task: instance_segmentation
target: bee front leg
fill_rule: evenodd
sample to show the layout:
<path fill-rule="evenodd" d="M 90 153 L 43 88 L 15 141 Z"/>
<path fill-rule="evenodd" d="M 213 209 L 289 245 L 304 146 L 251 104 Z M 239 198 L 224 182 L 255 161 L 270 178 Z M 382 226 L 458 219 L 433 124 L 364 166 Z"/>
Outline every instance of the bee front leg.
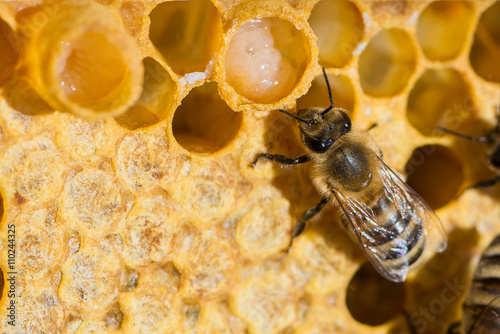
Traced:
<path fill-rule="evenodd" d="M 286 251 L 287 252 L 288 252 L 292 245 L 294 238 L 295 238 L 301 234 L 305 228 L 306 224 L 307 221 L 312 218 L 320 212 L 320 211 L 330 199 L 329 197 L 323 197 L 319 203 L 316 206 L 309 209 L 302 214 L 301 220 L 296 223 L 293 229 L 290 243 Z"/>
<path fill-rule="evenodd" d="M 307 155 L 303 155 L 296 158 L 289 158 L 282 155 L 276 155 L 261 153 L 263 154 L 259 154 L 256 158 L 249 166 L 253 168 L 257 164 L 258 160 L 263 159 L 272 160 L 277 163 L 287 165 L 291 165 L 303 163 L 310 161 L 312 159 Z"/>

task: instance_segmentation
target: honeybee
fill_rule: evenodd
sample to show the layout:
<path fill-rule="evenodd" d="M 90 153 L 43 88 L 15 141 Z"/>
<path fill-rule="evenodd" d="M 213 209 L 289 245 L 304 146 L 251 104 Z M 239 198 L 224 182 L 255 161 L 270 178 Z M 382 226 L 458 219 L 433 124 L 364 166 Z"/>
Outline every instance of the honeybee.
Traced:
<path fill-rule="evenodd" d="M 343 213 L 343 222 L 352 237 L 359 242 L 368 259 L 380 274 L 391 281 L 398 282 L 405 281 L 408 271 L 417 266 L 423 254 L 429 251 L 443 251 L 446 247 L 446 239 L 443 227 L 432 209 L 382 161 L 381 157 L 377 155 L 378 149 L 367 134 L 352 127 L 351 120 L 344 109 L 335 108 L 326 72 L 323 67 L 323 73 L 327 86 L 331 105 L 327 109 L 317 108 L 300 109 L 296 116 L 284 110 L 278 110 L 298 121 L 301 139 L 308 153 L 296 158 L 289 158 L 281 155 L 259 154 L 251 164 L 252 169 L 260 159 L 272 160 L 278 164 L 291 165 L 312 162 L 312 178 L 315 186 L 323 197 L 316 206 L 304 212 L 301 219 L 295 226 L 292 232 L 292 241 L 304 230 L 306 222 L 318 214 L 329 200 L 339 205 Z"/>
<path fill-rule="evenodd" d="M 484 252 L 475 271 L 474 277 L 468 294 L 463 305 L 463 316 L 461 326 L 461 333 L 475 334 L 484 333 L 500 333 L 500 234 L 490 244 Z M 454 334 L 454 329 L 450 329 L 449 332 Z"/>
<path fill-rule="evenodd" d="M 489 163 L 491 168 L 497 171 L 500 171 L 500 106 L 498 106 L 497 111 L 498 115 L 496 127 L 492 130 L 484 137 L 473 137 L 450 130 L 442 127 L 438 127 L 438 129 L 445 132 L 461 138 L 469 140 L 473 142 L 484 142 L 490 144 L 490 147 L 487 152 L 488 158 Z M 494 185 L 500 181 L 500 175 L 492 179 L 481 181 L 476 184 L 471 186 L 470 188 L 488 187 Z"/>

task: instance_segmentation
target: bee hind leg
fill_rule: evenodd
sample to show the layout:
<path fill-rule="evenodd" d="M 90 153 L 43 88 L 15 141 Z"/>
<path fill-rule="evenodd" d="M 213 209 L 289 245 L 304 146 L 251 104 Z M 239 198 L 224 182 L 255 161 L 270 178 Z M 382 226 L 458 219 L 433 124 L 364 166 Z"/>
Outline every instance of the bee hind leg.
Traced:
<path fill-rule="evenodd" d="M 329 197 L 323 197 L 319 203 L 315 206 L 311 208 L 310 208 L 302 214 L 301 220 L 298 221 L 295 225 L 293 229 L 290 243 L 286 251 L 287 252 L 289 251 L 292 245 L 294 238 L 295 238 L 301 234 L 305 228 L 306 224 L 306 222 L 312 218 L 320 212 L 321 210 L 330 199 Z"/>

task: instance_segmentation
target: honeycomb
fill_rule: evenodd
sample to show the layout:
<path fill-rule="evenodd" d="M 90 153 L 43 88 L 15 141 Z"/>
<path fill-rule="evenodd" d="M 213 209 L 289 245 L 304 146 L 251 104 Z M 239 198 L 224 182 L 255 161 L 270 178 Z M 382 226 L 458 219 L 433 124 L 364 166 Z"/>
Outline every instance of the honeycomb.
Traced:
<path fill-rule="evenodd" d="M 500 94 L 500 1 L 363 1 L 265 0 L 261 1 L 27 0 L 0 2 L 0 274 L 3 287 L 0 302 L 0 328 L 3 333 L 411 333 L 443 333 L 462 316 L 461 305 L 481 251 L 500 230 L 499 186 L 477 189 L 467 188 L 497 174 L 487 166 L 488 144 L 470 142 L 436 130 L 437 126 L 478 137 L 495 127 Z M 253 169 L 247 165 L 262 151 L 295 157 L 303 153 L 295 121 L 275 110 L 330 105 L 320 67 L 325 66 L 336 105 L 349 111 L 355 125 L 364 129 L 379 124 L 369 132 L 384 153 L 385 162 L 402 175 L 438 214 L 448 234 L 448 250 L 431 258 L 400 284 L 389 282 L 377 274 L 340 224 L 337 209 L 329 204 L 286 253 L 292 227 L 300 215 L 319 201 L 306 168 L 285 168 L 262 162 Z"/>

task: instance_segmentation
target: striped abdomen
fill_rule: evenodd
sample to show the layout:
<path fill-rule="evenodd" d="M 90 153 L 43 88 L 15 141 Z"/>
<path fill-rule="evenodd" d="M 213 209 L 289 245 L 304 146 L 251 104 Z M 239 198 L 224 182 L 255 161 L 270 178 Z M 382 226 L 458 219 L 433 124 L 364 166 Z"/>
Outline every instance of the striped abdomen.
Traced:
<path fill-rule="evenodd" d="M 407 271 L 412 265 L 417 263 L 424 250 L 425 244 L 425 236 L 422 218 L 418 216 L 416 210 L 412 207 L 412 203 L 403 198 L 398 198 L 387 193 L 386 189 L 382 186 L 374 200 L 366 204 L 371 208 L 364 219 L 366 228 L 361 234 L 364 244 L 371 248 L 372 252 L 378 255 L 379 262 L 388 272 L 395 273 L 402 271 Z"/>
<path fill-rule="evenodd" d="M 464 313 L 462 323 L 463 329 L 465 333 L 469 333 L 474 325 L 474 333 L 480 332 L 489 333 L 493 333 L 500 332 L 500 323 L 498 315 L 500 315 L 500 307 L 498 301 L 491 303 L 498 297 L 500 297 L 500 234 L 490 244 L 483 254 L 476 269 L 469 293 L 464 303 L 463 307 Z M 482 312 L 487 308 L 487 312 Z"/>

